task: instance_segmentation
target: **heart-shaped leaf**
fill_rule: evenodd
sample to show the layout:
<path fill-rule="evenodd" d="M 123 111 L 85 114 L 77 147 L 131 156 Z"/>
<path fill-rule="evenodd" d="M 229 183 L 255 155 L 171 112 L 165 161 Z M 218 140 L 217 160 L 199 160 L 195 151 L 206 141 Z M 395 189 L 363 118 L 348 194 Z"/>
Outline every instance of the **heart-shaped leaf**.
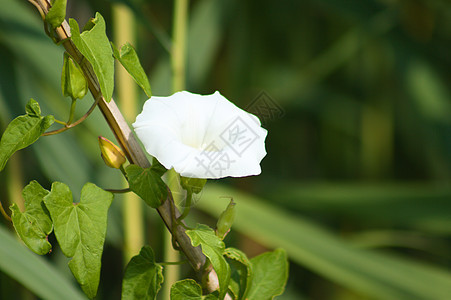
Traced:
<path fill-rule="evenodd" d="M 106 35 L 106 27 L 104 19 L 100 13 L 96 13 L 96 17 L 89 22 L 94 25 L 87 30 L 80 34 L 78 24 L 74 19 L 70 19 L 69 23 L 71 30 L 72 37 L 71 39 L 78 49 L 91 64 L 99 82 L 100 88 L 103 96 L 108 103 L 111 100 L 114 87 L 114 60 L 112 50 L 107 36 Z"/>
<path fill-rule="evenodd" d="M 74 205 L 71 191 L 67 185 L 59 182 L 53 182 L 50 194 L 44 198 L 44 202 L 50 213 L 54 226 L 54 232 L 63 253 L 68 257 L 72 257 L 69 266 L 72 272 L 86 294 L 90 298 L 94 298 L 97 292 L 100 277 L 101 259 L 106 232 L 107 224 L 107 212 L 113 198 L 112 194 L 103 190 L 92 183 L 85 184 L 81 192 L 80 203 Z"/>

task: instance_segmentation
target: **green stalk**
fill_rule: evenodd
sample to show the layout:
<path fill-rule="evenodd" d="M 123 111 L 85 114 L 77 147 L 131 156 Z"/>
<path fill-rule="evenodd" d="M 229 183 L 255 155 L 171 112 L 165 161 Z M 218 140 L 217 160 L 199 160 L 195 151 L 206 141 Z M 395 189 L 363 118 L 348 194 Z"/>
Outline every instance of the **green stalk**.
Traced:
<path fill-rule="evenodd" d="M 173 41 L 171 51 L 171 63 L 173 74 L 173 83 L 172 81 L 173 92 L 181 91 L 185 89 L 185 80 L 186 58 L 186 39 L 188 11 L 188 0 L 175 0 L 174 14 L 173 33 Z"/>
<path fill-rule="evenodd" d="M 180 91 L 185 89 L 185 77 L 186 55 L 186 40 L 188 9 L 188 0 L 175 0 L 173 23 L 173 36 L 171 52 L 172 82 L 172 91 L 175 92 Z M 178 280 L 180 272 L 180 265 L 172 265 L 168 266 L 165 266 L 165 280 L 162 289 L 162 299 L 170 299 L 170 291 L 172 284 Z M 179 253 L 172 248 L 172 237 L 170 233 L 165 230 L 165 246 L 164 261 L 179 261 Z M 175 197 L 180 196 L 180 189 L 177 178 L 178 176 L 174 170 L 170 170 L 168 177 L 169 187 L 173 193 L 175 203 L 180 203 Z"/>
<path fill-rule="evenodd" d="M 124 200 L 123 204 L 124 248 L 124 260 L 126 264 L 133 256 L 138 254 L 141 248 L 144 244 L 144 226 L 141 199 L 132 193 L 123 194 Z M 116 64 L 116 82 L 117 94 L 120 101 L 120 106 L 126 120 L 130 122 L 136 117 L 137 111 L 137 105 L 136 101 L 137 97 L 136 87 L 134 81 L 124 68 L 120 64 Z M 128 7 L 122 4 L 113 4 L 114 36 L 115 44 L 119 47 L 126 42 L 134 43 L 135 22 L 133 14 Z M 128 187 L 128 184 L 124 181 L 124 187 Z"/>
<path fill-rule="evenodd" d="M 69 117 L 67 123 L 67 125 L 70 125 L 72 122 L 74 118 L 75 113 L 76 103 L 77 99 L 73 98 L 72 99 L 70 111 Z"/>

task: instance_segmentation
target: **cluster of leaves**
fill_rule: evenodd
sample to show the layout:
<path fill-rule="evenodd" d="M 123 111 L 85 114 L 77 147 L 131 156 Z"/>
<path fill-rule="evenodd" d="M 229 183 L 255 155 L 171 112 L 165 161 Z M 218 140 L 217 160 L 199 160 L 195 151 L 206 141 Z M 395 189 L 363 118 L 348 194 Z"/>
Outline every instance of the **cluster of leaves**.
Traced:
<path fill-rule="evenodd" d="M 42 255 L 46 254 L 50 251 L 52 246 L 48 241 L 48 236 L 53 230 L 63 253 L 72 259 L 69 263 L 69 267 L 75 277 L 88 297 L 92 298 L 96 295 L 100 277 L 101 259 L 106 232 L 108 210 L 113 198 L 113 194 L 105 191 L 91 183 L 87 183 L 82 189 L 80 202 L 74 205 L 72 194 L 68 186 L 60 182 L 54 182 L 50 191 L 46 190 L 35 181 L 33 181 L 23 189 L 23 196 L 25 200 L 25 211 L 21 212 L 15 203 L 11 206 L 13 223 L 17 233 L 28 247 L 36 253 Z"/>
<path fill-rule="evenodd" d="M 36 181 L 32 181 L 22 191 L 26 209 L 22 212 L 16 204 L 11 205 L 11 218 L 17 233 L 28 247 L 37 254 L 44 255 L 50 252 L 52 247 L 47 238 L 53 232 L 64 255 L 70 258 L 69 267 L 85 293 L 90 299 L 96 296 L 100 278 L 101 260 L 106 232 L 108 211 L 113 199 L 113 194 L 102 189 L 91 183 L 86 183 L 82 189 L 79 203 L 74 203 L 72 193 L 66 183 L 54 182 L 49 192 Z M 186 279 L 175 283 L 171 290 L 171 299 L 223 299 L 227 293 L 235 299 L 270 299 L 282 293 L 288 274 L 288 265 L 285 251 L 280 249 L 259 256 L 250 260 L 238 249 L 226 248 L 223 239 L 230 229 L 234 216 L 234 205 L 230 205 L 218 222 L 217 232 L 205 225 L 199 225 L 195 228 L 186 231 L 194 248 L 200 246 L 208 261 L 206 268 L 211 265 L 218 277 L 219 289 L 213 293 L 206 296 L 202 296 L 202 287 L 192 279 Z M 114 87 L 114 56 L 122 64 L 148 96 L 152 95 L 150 85 L 133 47 L 129 44 L 122 46 L 120 50 L 110 43 L 105 33 L 105 22 L 101 14 L 97 13 L 95 18 L 89 21 L 81 34 L 77 21 L 69 19 L 72 35 L 71 39 L 78 50 L 90 64 L 98 82 L 102 95 L 107 102 L 111 100 Z M 8 125 L 0 141 L 0 171 L 4 168 L 8 160 L 15 152 L 28 146 L 37 141 L 56 120 L 52 115 L 42 116 L 40 106 L 35 100 L 31 99 L 26 107 L 26 115 L 17 117 Z M 125 271 L 122 293 L 123 299 L 155 298 L 163 282 L 162 265 L 155 262 L 153 251 L 149 246 L 144 246 L 139 255 L 132 258 Z M 151 208 L 158 208 L 167 197 L 169 189 L 160 177 L 167 171 L 158 164 L 145 169 L 131 163 L 124 171 L 131 190 L 142 198 Z M 62 75 L 62 95 L 72 97 L 71 116 L 65 126 L 70 125 L 75 101 L 86 96 L 88 86 L 86 76 L 79 63 L 66 52 Z M 47 31 L 52 32 L 64 21 L 66 1 L 57 0 L 45 18 Z M 189 195 L 200 192 L 206 181 L 188 181 L 183 184 Z M 49 35 L 54 39 L 53 32 Z"/>
<path fill-rule="evenodd" d="M 234 248 L 225 248 L 224 242 L 218 237 L 212 229 L 205 225 L 200 224 L 194 229 L 188 230 L 187 233 L 192 242 L 193 246 L 201 246 L 203 252 L 207 257 L 217 274 L 219 282 L 219 290 L 205 296 L 202 293 L 202 286 L 192 279 L 186 279 L 176 282 L 171 289 L 171 299 L 175 300 L 192 299 L 223 299 L 227 293 L 233 299 L 270 299 L 282 293 L 288 276 L 287 259 L 286 253 L 282 248 L 271 252 L 264 253 L 249 260 L 243 252 Z M 163 281 L 162 266 L 155 262 L 153 251 L 150 247 L 144 246 L 138 256 L 133 257 L 126 269 L 122 287 L 122 299 L 155 299 Z"/>

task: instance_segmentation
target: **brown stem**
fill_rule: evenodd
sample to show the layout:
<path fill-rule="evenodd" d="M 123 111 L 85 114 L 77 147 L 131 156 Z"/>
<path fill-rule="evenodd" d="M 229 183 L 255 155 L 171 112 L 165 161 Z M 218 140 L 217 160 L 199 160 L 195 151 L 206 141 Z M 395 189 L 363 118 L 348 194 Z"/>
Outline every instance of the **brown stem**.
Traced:
<path fill-rule="evenodd" d="M 130 163 L 136 164 L 144 168 L 151 166 L 141 147 L 117 106 L 113 99 L 109 102 L 104 99 L 101 93 L 98 81 L 91 66 L 70 39 L 70 27 L 65 20 L 62 25 L 54 30 L 56 35 L 61 42 L 65 49 L 79 64 L 86 77 L 90 91 L 94 98 L 98 100 L 98 106 L 127 157 Z M 173 221 L 181 215 L 179 211 L 175 208 L 172 214 L 170 205 L 174 205 L 171 192 L 168 189 L 168 197 L 157 210 L 166 226 L 171 232 L 183 252 L 196 272 L 202 273 L 206 258 L 199 247 L 193 247 L 189 238 L 185 232 L 185 228 L 176 224 L 173 225 Z M 47 14 L 51 5 L 49 0 L 32 0 L 37 4 L 44 15 Z M 217 282 L 207 288 L 210 292 L 218 288 Z M 206 275 L 209 277 L 217 277 L 213 270 Z"/>

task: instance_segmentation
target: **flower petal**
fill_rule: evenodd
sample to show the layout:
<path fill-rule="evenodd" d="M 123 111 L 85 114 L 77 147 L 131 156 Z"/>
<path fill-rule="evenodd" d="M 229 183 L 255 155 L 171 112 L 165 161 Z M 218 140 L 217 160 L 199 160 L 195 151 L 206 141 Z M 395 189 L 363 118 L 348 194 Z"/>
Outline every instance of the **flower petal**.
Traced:
<path fill-rule="evenodd" d="M 260 122 L 257 117 L 242 110 L 229 101 L 218 92 L 205 96 L 184 92 L 179 92 L 169 97 L 153 97 L 146 102 L 142 112 L 137 118 L 133 125 L 136 133 L 144 145 L 148 153 L 154 156 L 168 169 L 173 168 L 183 176 L 198 178 L 220 178 L 229 176 L 240 177 L 260 174 L 261 169 L 259 164 L 266 154 L 264 141 L 268 132 L 260 126 Z"/>

